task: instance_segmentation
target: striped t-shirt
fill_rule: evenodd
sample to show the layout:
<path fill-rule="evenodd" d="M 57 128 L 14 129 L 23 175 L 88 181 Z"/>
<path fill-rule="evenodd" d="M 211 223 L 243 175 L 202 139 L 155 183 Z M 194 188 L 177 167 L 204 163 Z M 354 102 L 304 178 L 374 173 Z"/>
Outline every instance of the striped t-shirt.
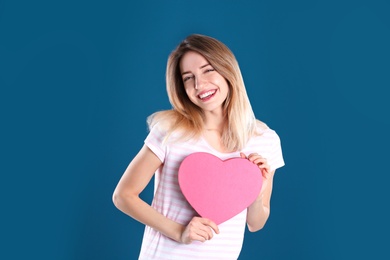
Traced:
<path fill-rule="evenodd" d="M 240 152 L 228 153 L 221 153 L 210 146 L 206 140 L 202 138 L 194 140 L 169 142 L 176 136 L 172 135 L 164 142 L 165 132 L 156 125 L 151 130 L 144 142 L 161 161 L 162 165 L 157 171 L 155 175 L 155 180 L 154 197 L 152 203 L 152 207 L 168 218 L 186 226 L 192 218 L 198 215 L 185 199 L 178 184 L 178 170 L 181 163 L 186 156 L 196 152 L 206 152 L 214 155 L 218 157 L 222 160 L 240 156 Z M 181 244 L 165 236 L 146 225 L 141 249 L 139 259 L 205 259 L 209 260 L 216 259 L 237 259 L 241 251 L 246 223 L 246 218 L 247 210 L 245 210 L 232 218 L 219 225 L 220 234 L 214 234 L 212 239 L 202 243 L 197 241 L 190 244 Z M 271 129 L 262 130 L 262 135 L 251 138 L 242 152 L 246 155 L 253 153 L 257 153 L 267 159 L 271 169 L 274 170 L 284 165 L 279 136 Z"/>

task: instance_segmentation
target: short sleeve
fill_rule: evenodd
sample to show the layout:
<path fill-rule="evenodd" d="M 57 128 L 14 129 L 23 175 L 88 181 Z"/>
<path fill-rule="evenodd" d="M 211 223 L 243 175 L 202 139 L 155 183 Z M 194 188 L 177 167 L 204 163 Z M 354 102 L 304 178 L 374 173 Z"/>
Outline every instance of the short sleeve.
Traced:
<path fill-rule="evenodd" d="M 164 143 L 164 139 L 166 134 L 159 128 L 158 124 L 154 126 L 153 126 L 149 133 L 144 142 L 147 147 L 159 158 L 162 163 L 164 163 L 166 152 L 166 146 Z"/>
<path fill-rule="evenodd" d="M 270 166 L 271 171 L 273 171 L 285 165 L 281 146 L 281 141 L 277 133 L 273 130 L 269 129 L 267 133 L 263 133 L 266 135 L 269 142 L 269 150 L 267 155 L 267 159 L 268 163 Z"/>
<path fill-rule="evenodd" d="M 257 145 L 260 145 L 262 152 L 263 156 L 266 158 L 272 172 L 279 168 L 283 166 L 284 166 L 284 161 L 282 152 L 282 148 L 279 136 L 275 131 L 269 128 L 265 130 L 262 130 L 262 134 L 258 137 L 258 141 Z"/>

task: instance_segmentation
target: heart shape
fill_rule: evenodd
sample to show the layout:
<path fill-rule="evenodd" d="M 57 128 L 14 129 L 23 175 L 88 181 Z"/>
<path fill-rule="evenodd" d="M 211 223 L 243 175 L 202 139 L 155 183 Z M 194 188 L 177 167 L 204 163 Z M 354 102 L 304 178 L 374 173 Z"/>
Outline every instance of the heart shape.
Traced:
<path fill-rule="evenodd" d="M 202 152 L 198 152 L 187 156 L 182 162 L 179 168 L 178 177 L 179 185 L 186 199 L 201 217 L 209 218 L 217 224 L 222 223 L 238 214 L 254 202 L 260 192 L 262 184 L 262 175 L 258 166 L 247 159 L 236 157 L 224 161 L 211 154 Z"/>

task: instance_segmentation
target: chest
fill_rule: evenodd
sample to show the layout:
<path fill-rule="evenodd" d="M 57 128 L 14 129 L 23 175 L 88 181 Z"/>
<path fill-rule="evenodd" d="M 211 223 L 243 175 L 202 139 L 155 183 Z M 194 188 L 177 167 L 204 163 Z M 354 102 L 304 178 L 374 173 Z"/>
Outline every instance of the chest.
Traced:
<path fill-rule="evenodd" d="M 212 148 L 221 153 L 228 153 L 227 149 L 224 146 L 222 142 L 221 134 L 217 131 L 206 131 L 203 135 L 204 140 L 209 144 Z"/>

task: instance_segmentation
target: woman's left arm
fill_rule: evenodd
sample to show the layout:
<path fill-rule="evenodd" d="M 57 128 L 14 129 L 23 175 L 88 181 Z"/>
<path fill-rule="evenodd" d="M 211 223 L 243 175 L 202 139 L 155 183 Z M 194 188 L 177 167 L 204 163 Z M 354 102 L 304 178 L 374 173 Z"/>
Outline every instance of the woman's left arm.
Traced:
<path fill-rule="evenodd" d="M 246 158 L 252 162 L 258 165 L 262 173 L 263 181 L 261 190 L 258 197 L 256 199 L 248 208 L 247 219 L 247 225 L 250 232 L 255 232 L 263 228 L 270 214 L 270 203 L 272 191 L 273 183 L 273 179 L 275 171 L 271 171 L 266 159 L 259 155 L 255 153 L 251 154 L 247 157 L 241 152 L 241 158 Z"/>

